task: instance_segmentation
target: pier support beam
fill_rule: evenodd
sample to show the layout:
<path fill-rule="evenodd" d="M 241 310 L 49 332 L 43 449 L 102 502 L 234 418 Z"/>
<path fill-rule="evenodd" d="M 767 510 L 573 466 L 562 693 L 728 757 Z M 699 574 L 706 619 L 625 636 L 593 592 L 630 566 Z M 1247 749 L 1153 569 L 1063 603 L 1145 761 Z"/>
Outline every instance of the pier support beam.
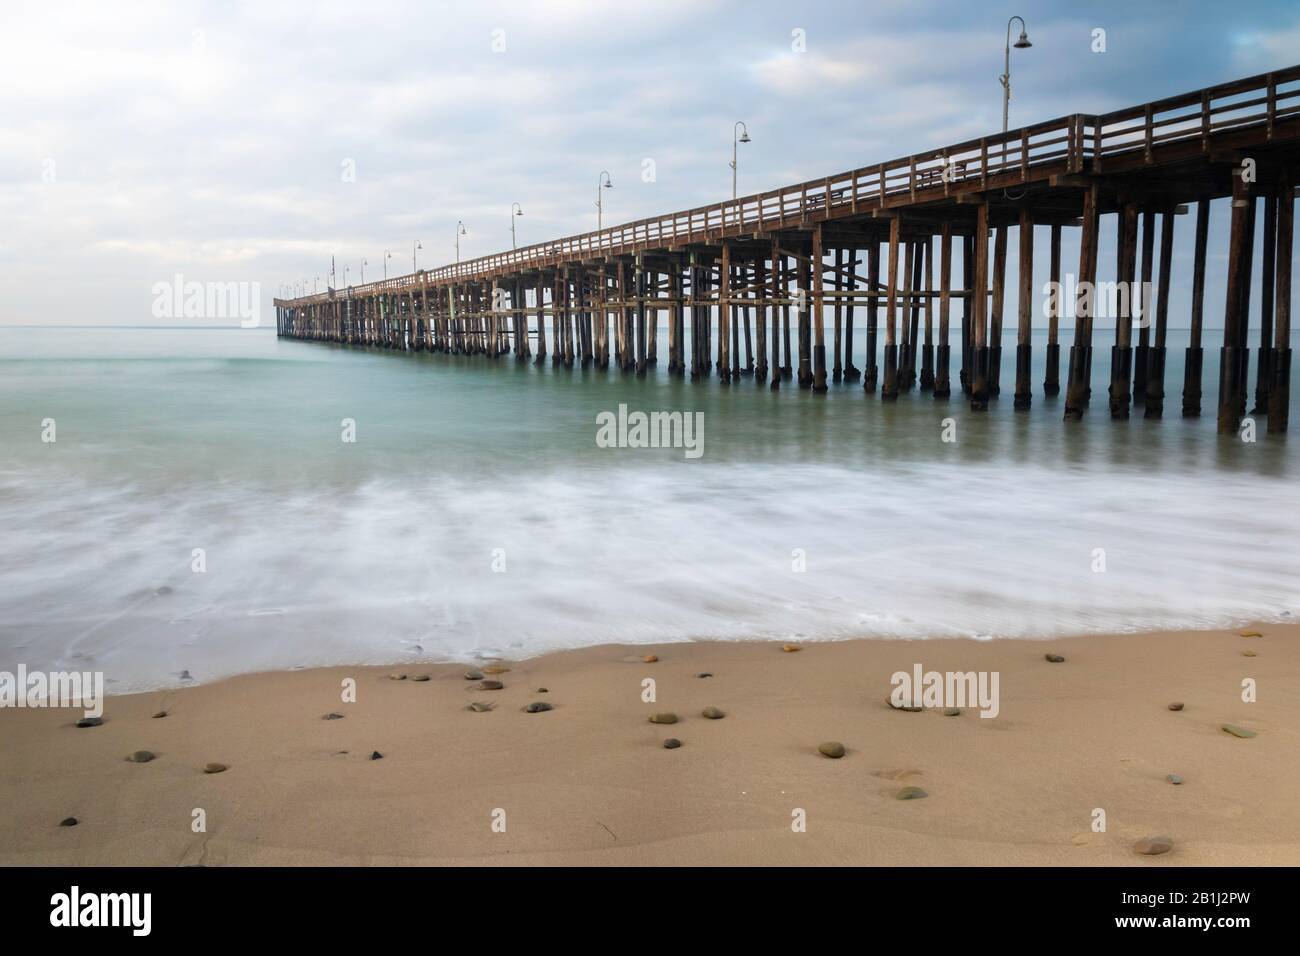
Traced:
<path fill-rule="evenodd" d="M 972 322 L 972 370 L 971 408 L 975 411 L 986 411 L 989 399 L 989 383 L 988 310 L 989 306 L 988 289 L 988 204 L 982 201 L 977 210 L 976 227 L 974 239 L 974 272 Z"/>
<path fill-rule="evenodd" d="M 1265 211 L 1262 241 L 1261 279 L 1260 336 L 1255 397 L 1251 413 L 1257 415 L 1266 414 L 1269 405 L 1268 396 L 1272 381 L 1273 333 L 1275 282 L 1278 197 L 1270 193 L 1264 196 Z"/>
<path fill-rule="evenodd" d="M 1240 169 L 1234 168 L 1224 319 L 1224 335 L 1220 361 L 1217 430 L 1221 435 L 1236 435 L 1245 411 L 1243 373 L 1244 334 L 1246 325 L 1244 309 L 1248 301 L 1250 249 L 1253 237 L 1250 233 L 1251 210 L 1254 200 L 1249 184 L 1244 181 Z"/>
<path fill-rule="evenodd" d="M 1112 419 L 1126 419 L 1130 416 L 1132 359 L 1132 322 L 1134 281 L 1136 268 L 1138 211 L 1135 203 L 1130 202 L 1125 204 L 1119 216 L 1117 260 L 1118 308 L 1115 343 L 1112 350 L 1109 404 Z"/>
<path fill-rule="evenodd" d="M 1205 273 L 1208 239 L 1209 199 L 1203 199 L 1198 202 L 1195 236 L 1190 319 L 1190 336 L 1185 358 L 1184 385 L 1182 408 L 1182 417 L 1199 417 L 1202 409 L 1202 387 L 1203 353 L 1202 340 Z"/>
<path fill-rule="evenodd" d="M 812 390 L 816 393 L 825 393 L 827 389 L 827 371 L 824 318 L 822 226 L 819 222 L 813 227 L 811 240 L 812 248 L 810 265 L 811 277 L 812 336 L 814 340 L 813 355 L 813 375 Z"/>
<path fill-rule="evenodd" d="M 1057 396 L 1060 391 L 1060 366 L 1059 321 L 1061 310 L 1061 249 L 1062 225 L 1052 224 L 1050 232 L 1049 268 L 1049 280 L 1052 293 L 1048 300 L 1049 310 L 1048 342 L 1046 347 L 1045 362 L 1044 396 Z"/>
<path fill-rule="evenodd" d="M 1016 382 L 1013 407 L 1018 410 L 1028 410 L 1032 403 L 1031 372 L 1032 337 L 1033 271 L 1033 248 L 1034 230 L 1032 212 L 1026 207 L 1021 210 L 1019 218 L 1018 307 L 1017 347 L 1016 354 Z"/>
<path fill-rule="evenodd" d="M 1085 190 L 1080 245 L 1079 285 L 1075 311 L 1075 328 L 1074 341 L 1069 354 L 1067 385 L 1064 413 L 1065 420 L 1081 420 L 1089 402 L 1092 343 L 1092 317 L 1094 305 L 1093 284 L 1096 276 L 1098 215 L 1097 210 L 1097 189 L 1095 185 Z"/>
<path fill-rule="evenodd" d="M 865 335 L 865 363 L 863 377 L 863 390 L 868 393 L 875 393 L 879 377 L 879 368 L 877 364 L 880 273 L 880 243 L 873 238 L 867 249 L 868 269 L 867 323 Z"/>
<path fill-rule="evenodd" d="M 949 318 L 951 275 L 952 243 L 951 224 L 946 221 L 942 224 L 940 236 L 939 292 L 938 323 L 939 327 L 935 377 L 933 394 L 935 399 L 948 399 L 951 394 L 950 371 Z"/>
<path fill-rule="evenodd" d="M 988 364 L 987 377 L 989 398 L 997 398 L 1000 394 L 1000 379 L 1004 306 L 1005 302 L 1005 281 L 1008 233 L 1007 226 L 1003 225 L 996 228 L 993 265 L 992 298 L 989 321 Z"/>
<path fill-rule="evenodd" d="M 1142 214 L 1141 262 L 1138 292 L 1131 293 L 1131 297 L 1140 296 L 1140 321 L 1138 327 L 1138 341 L 1133 354 L 1132 402 L 1136 406 L 1145 402 L 1148 365 L 1154 302 L 1148 301 L 1152 284 L 1155 234 L 1155 210 L 1147 209 Z"/>
<path fill-rule="evenodd" d="M 1294 209 L 1294 176 L 1292 170 L 1287 169 L 1279 181 L 1275 259 L 1275 312 L 1274 345 L 1271 363 L 1272 379 L 1268 396 L 1268 433 L 1281 435 L 1287 432 L 1289 413 L 1289 385 L 1292 351 L 1290 345 L 1291 288 Z"/>
<path fill-rule="evenodd" d="M 1144 405 L 1144 417 L 1148 419 L 1158 419 L 1162 417 L 1165 395 L 1164 384 L 1166 360 L 1166 349 L 1168 306 L 1171 287 L 1172 249 L 1174 235 L 1175 217 L 1173 209 L 1167 209 L 1162 213 L 1158 281 L 1155 306 L 1155 326 L 1153 342 L 1147 354 Z M 1144 304 L 1144 318 L 1146 318 L 1146 308 Z"/>
<path fill-rule="evenodd" d="M 890 221 L 887 273 L 887 283 L 883 369 L 883 378 L 881 388 L 881 399 L 887 401 L 897 400 L 899 391 L 898 346 L 897 342 L 898 330 L 898 281 L 900 226 L 900 219 L 895 215 Z"/>

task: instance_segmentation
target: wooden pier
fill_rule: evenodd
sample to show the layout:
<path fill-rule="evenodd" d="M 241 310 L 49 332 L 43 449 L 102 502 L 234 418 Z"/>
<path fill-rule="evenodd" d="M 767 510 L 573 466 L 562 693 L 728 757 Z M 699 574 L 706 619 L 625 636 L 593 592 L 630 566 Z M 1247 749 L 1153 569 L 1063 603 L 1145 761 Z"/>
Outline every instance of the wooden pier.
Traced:
<path fill-rule="evenodd" d="M 915 389 L 946 400 L 957 386 L 978 411 L 1001 394 L 1003 365 L 1011 369 L 1014 408 L 1030 408 L 1035 226 L 1051 230 L 1048 281 L 1062 283 L 1062 231 L 1078 227 L 1078 250 L 1074 333 L 1065 358 L 1064 417 L 1080 419 L 1091 403 L 1099 218 L 1113 213 L 1119 222 L 1116 261 L 1120 281 L 1153 283 L 1155 303 L 1145 303 L 1134 344 L 1134 302 L 1121 294 L 1110 363 L 1109 408 L 1113 418 L 1127 418 L 1136 404 L 1147 418 L 1161 418 L 1165 401 L 1166 336 L 1175 222 L 1183 212 L 1195 215 L 1190 344 L 1184 358 L 1183 416 L 1201 414 L 1204 296 L 1210 201 L 1232 199 L 1218 397 L 1218 431 L 1236 433 L 1249 405 L 1251 281 L 1258 205 L 1264 204 L 1253 414 L 1267 416 L 1269 433 L 1286 432 L 1290 373 L 1290 292 L 1295 181 L 1300 162 L 1300 65 L 1110 113 L 1066 117 L 779 189 L 380 281 L 276 302 L 278 335 L 367 347 L 502 356 L 644 373 L 664 356 L 671 374 L 797 386 L 824 393 L 830 382 L 857 382 L 886 401 Z M 1014 361 L 1004 362 L 1005 270 L 1010 226 L 1018 227 Z M 1044 395 L 1061 391 L 1060 300 L 1050 307 Z M 865 315 L 865 368 L 853 366 L 855 316 Z M 951 352 L 949 312 L 955 301 L 960 315 L 958 353 Z M 953 243 L 961 243 L 963 275 L 953 277 Z M 659 342 L 660 314 L 666 316 L 667 342 Z M 826 322 L 834 323 L 828 364 Z"/>

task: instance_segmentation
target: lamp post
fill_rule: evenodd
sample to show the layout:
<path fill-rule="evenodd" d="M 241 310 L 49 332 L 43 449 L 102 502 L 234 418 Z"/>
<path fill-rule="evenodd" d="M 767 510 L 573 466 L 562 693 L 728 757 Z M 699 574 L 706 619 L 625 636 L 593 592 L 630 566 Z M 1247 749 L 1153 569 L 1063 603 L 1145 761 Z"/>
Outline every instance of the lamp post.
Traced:
<path fill-rule="evenodd" d="M 522 210 L 519 203 L 515 201 L 512 205 L 511 227 L 512 233 L 512 249 L 517 249 L 515 217 L 522 216 Z"/>
<path fill-rule="evenodd" d="M 459 253 L 459 238 L 464 235 L 467 235 L 467 231 L 463 221 L 458 220 L 455 241 L 456 263 L 460 262 Z"/>
<path fill-rule="evenodd" d="M 598 177 L 597 199 L 596 204 L 598 212 L 598 231 L 603 230 L 603 205 L 601 188 L 612 188 L 612 180 L 608 171 L 602 170 Z"/>
<path fill-rule="evenodd" d="M 345 264 L 343 272 L 344 281 L 343 286 L 346 288 L 348 284 L 347 281 L 348 269 L 350 268 Z"/>
<path fill-rule="evenodd" d="M 733 156 L 730 164 L 733 174 L 733 200 L 737 199 L 737 175 L 738 143 L 751 143 L 746 124 L 742 121 L 737 121 L 733 126 Z M 744 130 L 737 139 L 737 131 Z"/>
<path fill-rule="evenodd" d="M 387 249 L 385 249 L 383 259 L 383 273 L 385 281 L 387 277 L 387 261 L 392 258 L 391 252 Z"/>
<path fill-rule="evenodd" d="M 413 244 L 413 272 L 418 272 L 418 265 L 417 254 L 418 250 L 422 249 L 422 241 L 417 239 Z"/>
<path fill-rule="evenodd" d="M 365 284 L 364 275 L 364 267 L 368 264 L 368 260 L 363 257 L 361 261 L 360 274 L 361 276 L 360 281 L 363 286 Z"/>
<path fill-rule="evenodd" d="M 1026 49 L 1032 46 L 1027 36 L 1027 28 L 1024 20 L 1019 16 L 1013 16 L 1007 21 L 1006 41 L 1004 63 L 1004 72 L 999 79 L 1004 91 L 1003 102 L 1003 133 L 1007 132 L 1008 127 L 1009 102 L 1011 93 L 1010 76 L 1010 51 L 1013 46 L 1010 37 L 1012 23 L 1018 20 L 1022 27 L 1019 38 L 1014 44 L 1015 49 Z"/>

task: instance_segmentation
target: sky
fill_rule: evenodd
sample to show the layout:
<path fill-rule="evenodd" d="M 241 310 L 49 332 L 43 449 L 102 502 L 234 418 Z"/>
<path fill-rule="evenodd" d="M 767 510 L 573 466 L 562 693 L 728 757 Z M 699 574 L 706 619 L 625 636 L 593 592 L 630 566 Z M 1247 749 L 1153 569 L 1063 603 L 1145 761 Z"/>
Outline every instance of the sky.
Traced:
<path fill-rule="evenodd" d="M 738 147 L 741 195 L 939 147 L 1001 129 L 1001 67 L 1008 16 L 1024 17 L 1033 47 L 1012 53 L 1011 127 L 1077 112 L 1100 112 L 1300 63 L 1300 5 L 1293 2 L 1068 3 L 722 2 L 707 0 L 393 3 L 5 2 L 0 57 L 0 324 L 167 324 L 156 308 L 158 282 L 256 282 L 267 305 L 286 283 L 325 284 L 333 260 L 337 283 L 410 272 L 417 240 L 420 268 L 453 262 L 457 223 L 463 220 L 462 259 L 510 248 L 513 202 L 519 245 L 595 229 L 598 175 L 607 169 L 614 187 L 603 191 L 605 225 L 718 201 L 730 195 L 733 123 L 744 120 L 753 142 Z M 1222 223 L 1213 223 L 1212 264 L 1222 258 Z M 1184 218 L 1175 267 L 1185 258 L 1191 218 Z M 1095 28 L 1106 30 L 1106 52 L 1093 52 Z"/>

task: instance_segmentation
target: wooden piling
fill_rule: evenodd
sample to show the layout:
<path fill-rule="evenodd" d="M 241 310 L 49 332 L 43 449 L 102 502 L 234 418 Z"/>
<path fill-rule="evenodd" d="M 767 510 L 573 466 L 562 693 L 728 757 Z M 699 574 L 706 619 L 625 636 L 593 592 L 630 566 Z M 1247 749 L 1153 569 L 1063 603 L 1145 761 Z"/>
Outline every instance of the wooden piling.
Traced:
<path fill-rule="evenodd" d="M 1146 374 L 1144 404 L 1144 417 L 1148 419 L 1158 419 L 1162 417 L 1165 394 L 1164 387 L 1168 309 L 1171 286 L 1172 252 L 1175 222 L 1175 211 L 1170 207 L 1161 214 L 1161 229 L 1159 263 L 1154 319 L 1155 323 L 1154 336 L 1146 357 Z"/>
<path fill-rule="evenodd" d="M 1113 419 L 1127 419 L 1130 415 L 1132 362 L 1132 324 L 1134 280 L 1136 269 L 1138 213 L 1136 203 L 1127 202 L 1121 211 L 1118 232 L 1117 265 L 1117 283 L 1118 287 L 1115 343 L 1112 348 L 1109 399 L 1110 414 Z"/>
<path fill-rule="evenodd" d="M 1075 312 L 1075 333 L 1069 356 L 1064 416 L 1066 420 L 1081 420 L 1089 402 L 1092 343 L 1092 318 L 1094 306 L 1093 285 L 1096 273 L 1098 212 L 1097 207 L 1097 186 L 1091 185 L 1084 192 L 1077 294 Z"/>
<path fill-rule="evenodd" d="M 825 393 L 827 389 L 827 370 L 824 319 L 822 224 L 817 222 L 812 231 L 811 244 L 812 248 L 809 269 L 811 276 L 812 335 L 814 340 L 813 361 L 814 368 L 812 390 L 816 393 Z"/>
<path fill-rule="evenodd" d="M 933 320 L 935 305 L 932 295 L 934 266 L 933 261 L 933 237 L 927 236 L 923 244 L 923 255 L 924 267 L 922 288 L 924 295 L 922 301 L 924 328 L 924 337 L 921 348 L 920 390 L 925 391 L 932 391 L 935 384 Z"/>
<path fill-rule="evenodd" d="M 995 234 L 995 242 L 993 262 L 992 293 L 989 321 L 988 360 L 987 380 L 989 398 L 995 398 L 1000 395 L 1000 378 L 1004 305 L 1005 301 L 1005 281 L 1007 254 L 1008 228 L 1005 224 L 997 227 Z"/>
<path fill-rule="evenodd" d="M 882 400 L 893 401 L 897 399 L 899 391 L 897 329 L 898 322 L 897 303 L 900 227 L 900 219 L 895 216 L 890 219 L 885 326 L 884 367 L 881 394 Z"/>
<path fill-rule="evenodd" d="M 1294 173 L 1287 167 L 1280 178 L 1277 193 L 1277 219 L 1275 253 L 1275 312 L 1273 352 L 1270 363 L 1272 374 L 1268 397 L 1267 433 L 1281 435 L 1287 432 L 1289 415 L 1289 385 L 1291 362 L 1290 331 L 1294 201 Z"/>
<path fill-rule="evenodd" d="M 1244 181 L 1240 169 L 1234 167 L 1232 174 L 1233 184 L 1225 302 L 1224 333 L 1219 372 L 1219 399 L 1217 429 L 1219 434 L 1233 435 L 1237 433 L 1244 413 L 1243 390 L 1241 385 L 1243 324 L 1242 308 L 1246 300 L 1242 287 L 1249 285 L 1250 276 L 1244 269 L 1248 258 L 1250 208 L 1254 202 L 1250 185 Z"/>
<path fill-rule="evenodd" d="M 1210 203 L 1208 199 L 1201 199 L 1197 205 L 1197 217 L 1195 234 L 1190 319 L 1190 335 L 1185 357 L 1184 384 L 1182 411 L 1183 417 L 1200 417 L 1202 401 L 1203 348 L 1202 343 L 1203 311 Z"/>
<path fill-rule="evenodd" d="M 952 251 L 952 239 L 951 222 L 943 221 L 940 234 L 939 299 L 939 324 L 934 391 L 934 399 L 947 399 L 951 396 L 950 371 L 949 319 Z"/>
<path fill-rule="evenodd" d="M 865 336 L 865 360 L 863 378 L 863 389 L 868 393 L 874 393 L 878 384 L 879 368 L 877 364 L 880 273 L 880 243 L 873 238 L 867 249 L 868 270 L 867 323 Z"/>
<path fill-rule="evenodd" d="M 842 327 L 843 321 L 843 299 L 837 294 L 835 298 L 833 309 L 833 357 L 832 380 L 836 384 L 842 381 L 843 373 L 842 353 L 843 341 Z M 834 254 L 835 267 L 832 282 L 833 291 L 839 293 L 843 288 L 844 250 L 837 247 Z"/>
<path fill-rule="evenodd" d="M 861 370 L 854 364 L 854 327 L 856 294 L 850 296 L 846 309 L 844 336 L 843 375 L 844 381 L 858 381 L 861 377 Z M 857 267 L 859 263 L 857 256 L 859 249 L 855 246 L 849 246 L 846 256 L 849 271 L 848 275 L 847 288 L 852 293 L 856 293 L 858 285 Z"/>
<path fill-rule="evenodd" d="M 1263 198 L 1265 209 L 1261 266 L 1260 346 L 1258 354 L 1255 399 L 1251 414 L 1257 415 L 1266 414 L 1269 406 L 1268 395 L 1272 380 L 1273 334 L 1273 317 L 1274 309 L 1278 197 L 1269 192 Z"/>
<path fill-rule="evenodd" d="M 755 327 L 756 339 L 755 343 L 756 359 L 754 373 L 756 385 L 766 382 L 768 371 L 767 338 L 767 279 L 766 260 L 761 253 L 755 264 L 753 283 L 755 303 Z"/>
<path fill-rule="evenodd" d="M 1013 405 L 1015 410 L 1027 410 L 1032 406 L 1031 369 L 1032 345 L 1033 266 L 1033 251 L 1034 231 L 1032 211 L 1025 205 L 1020 211 L 1018 229 L 1019 254 L 1018 267 L 1018 312 L 1016 366 L 1016 381 Z"/>
<path fill-rule="evenodd" d="M 1152 287 L 1155 231 L 1155 210 L 1147 209 L 1142 212 L 1141 263 L 1137 289 L 1130 294 L 1140 305 L 1140 320 L 1138 324 L 1138 340 L 1133 353 L 1132 403 L 1137 406 L 1145 402 L 1148 367 L 1148 357 L 1153 319 L 1154 302 L 1148 301 Z"/>
<path fill-rule="evenodd" d="M 1044 396 L 1057 396 L 1060 391 L 1060 380 L 1059 375 L 1060 365 L 1059 324 L 1063 291 L 1060 284 L 1061 276 L 1061 248 L 1062 228 L 1061 224 L 1053 224 L 1050 231 L 1049 278 L 1051 293 L 1048 301 L 1049 312 L 1048 342 L 1046 348 L 1045 361 Z"/>
<path fill-rule="evenodd" d="M 977 208 L 976 226 L 974 240 L 974 281 L 971 292 L 973 298 L 972 321 L 972 371 L 971 409 L 975 411 L 986 411 L 989 399 L 989 357 L 987 316 L 989 308 L 988 287 L 988 206 L 986 202 L 980 202 Z"/>

